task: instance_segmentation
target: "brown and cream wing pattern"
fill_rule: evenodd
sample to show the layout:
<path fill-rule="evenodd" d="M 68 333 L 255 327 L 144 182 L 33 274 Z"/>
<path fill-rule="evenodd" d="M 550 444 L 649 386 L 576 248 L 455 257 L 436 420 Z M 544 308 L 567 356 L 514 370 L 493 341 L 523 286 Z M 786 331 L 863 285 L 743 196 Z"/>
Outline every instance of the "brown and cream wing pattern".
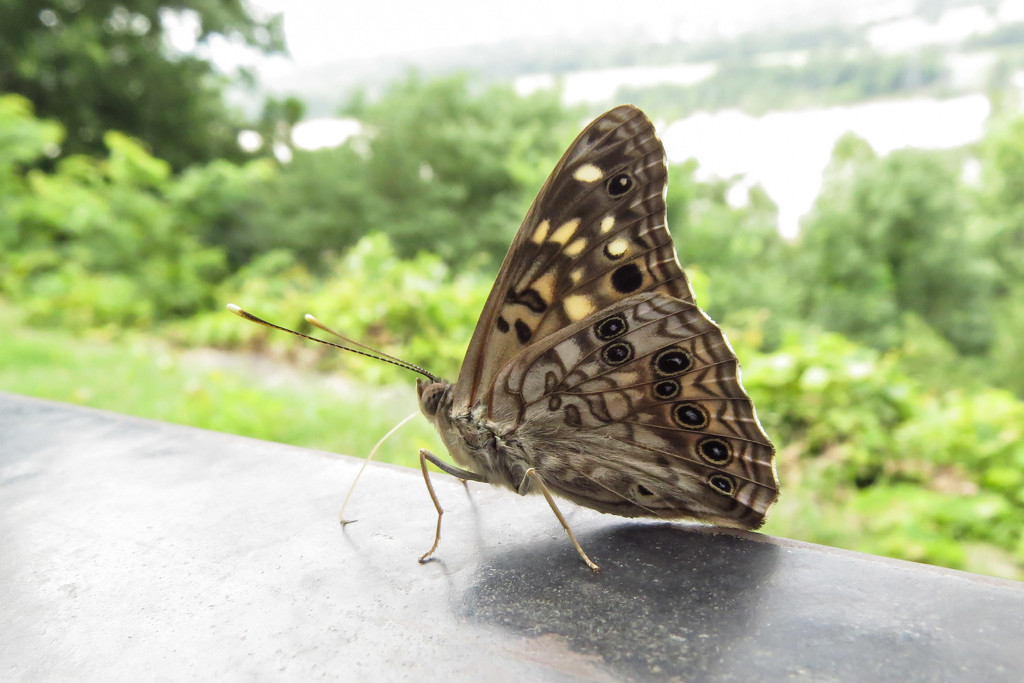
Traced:
<path fill-rule="evenodd" d="M 667 174 L 664 149 L 650 121 L 639 109 L 626 105 L 610 110 L 587 127 L 568 149 L 544 185 L 526 217 L 506 257 L 471 340 L 454 392 L 453 413 L 466 414 L 485 397 L 502 366 L 528 346 L 629 296 L 646 292 L 660 292 L 684 301 L 692 301 L 692 292 L 679 264 L 665 220 L 665 193 Z"/>
<path fill-rule="evenodd" d="M 522 352 L 500 375 L 490 398 L 495 414 L 538 453 L 538 467 L 547 482 L 562 494 L 597 509 L 630 516 L 689 517 L 725 525 L 756 528 L 778 495 L 773 447 L 757 419 L 752 402 L 742 386 L 737 359 L 721 330 L 693 303 L 654 292 L 632 296 L 569 327 L 543 344 Z M 561 432 L 565 439 L 550 437 Z"/>

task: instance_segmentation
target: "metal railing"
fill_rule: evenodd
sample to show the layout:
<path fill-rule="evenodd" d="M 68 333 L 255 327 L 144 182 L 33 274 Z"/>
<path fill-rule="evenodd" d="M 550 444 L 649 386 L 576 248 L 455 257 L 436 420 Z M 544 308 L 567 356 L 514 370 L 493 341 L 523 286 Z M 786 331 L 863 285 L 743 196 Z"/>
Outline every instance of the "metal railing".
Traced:
<path fill-rule="evenodd" d="M 437 560 L 421 565 L 415 560 L 433 541 L 434 511 L 418 472 L 384 465 L 368 468 L 349 510 L 360 521 L 340 529 L 337 509 L 361 461 L 340 456 L 0 393 L 0 669 L 5 680 L 227 679 L 304 680 L 358 675 L 365 679 L 583 680 L 1022 680 L 1024 676 L 1024 584 L 757 535 L 674 524 L 634 522 L 574 508 L 568 515 L 586 550 L 604 569 L 596 575 L 584 566 L 543 500 L 437 477 L 434 484 L 447 511 Z"/>

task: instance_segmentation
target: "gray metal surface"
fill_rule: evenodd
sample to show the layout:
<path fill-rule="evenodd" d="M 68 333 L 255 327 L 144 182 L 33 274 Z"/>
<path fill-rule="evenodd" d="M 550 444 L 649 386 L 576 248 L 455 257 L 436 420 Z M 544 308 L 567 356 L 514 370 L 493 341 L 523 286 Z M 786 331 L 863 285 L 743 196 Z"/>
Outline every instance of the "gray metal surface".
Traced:
<path fill-rule="evenodd" d="M 355 674 L 366 680 L 649 680 L 1021 680 L 1024 673 L 1024 585 L 750 534 L 623 520 L 563 505 L 586 550 L 605 569 L 595 576 L 582 564 L 541 497 L 522 498 L 478 484 L 463 486 L 439 474 L 434 481 L 447 511 L 438 560 L 421 566 L 415 560 L 431 543 L 435 515 L 417 471 L 371 465 L 354 495 L 351 512 L 361 520 L 340 530 L 337 508 L 361 462 L 349 458 L 0 393 L 0 677 L 6 680 L 335 679 Z"/>

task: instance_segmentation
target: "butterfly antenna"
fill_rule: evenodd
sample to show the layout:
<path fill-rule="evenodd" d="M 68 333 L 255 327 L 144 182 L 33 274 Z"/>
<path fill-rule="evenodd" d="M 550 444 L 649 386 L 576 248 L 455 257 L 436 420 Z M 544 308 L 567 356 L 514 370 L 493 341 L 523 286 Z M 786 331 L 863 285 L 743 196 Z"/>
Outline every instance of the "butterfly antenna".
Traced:
<path fill-rule="evenodd" d="M 254 323 L 292 334 L 296 336 L 322 344 L 368 357 L 412 371 L 422 375 L 434 383 L 438 378 L 424 368 L 381 352 L 377 350 L 349 339 L 332 331 L 317 323 L 312 323 L 348 342 L 365 350 L 361 350 L 321 339 L 266 321 L 246 311 L 232 302 L 227 305 L 228 310 L 242 318 Z"/>
<path fill-rule="evenodd" d="M 378 441 L 364 461 L 355 478 L 352 483 L 341 508 L 339 515 L 340 522 L 343 527 L 349 523 L 357 521 L 356 519 L 346 520 L 344 516 L 344 512 L 346 508 L 357 483 L 368 465 L 384 442 L 389 438 L 400 428 L 420 413 L 418 411 L 412 413 L 402 420 L 390 430 Z"/>
<path fill-rule="evenodd" d="M 382 359 L 385 359 L 404 364 L 408 364 L 406 361 L 359 342 L 344 335 L 329 327 L 324 324 L 311 314 L 307 313 L 303 317 L 308 323 L 338 338 L 347 343 L 373 353 Z"/>

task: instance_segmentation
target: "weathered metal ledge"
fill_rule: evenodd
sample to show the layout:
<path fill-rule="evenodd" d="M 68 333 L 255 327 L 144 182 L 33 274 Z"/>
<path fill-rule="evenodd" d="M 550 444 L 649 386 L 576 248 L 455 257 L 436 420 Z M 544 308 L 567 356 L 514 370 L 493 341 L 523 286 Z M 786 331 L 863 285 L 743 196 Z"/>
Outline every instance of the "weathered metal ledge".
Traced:
<path fill-rule="evenodd" d="M 468 494 L 458 483 L 438 475 L 434 482 L 448 512 L 437 561 L 420 566 L 415 559 L 431 542 L 435 516 L 418 472 L 378 464 L 368 469 L 350 505 L 359 522 L 340 530 L 337 508 L 361 461 L 345 457 L 0 393 L 0 674 L 6 680 L 307 680 L 358 675 L 361 680 L 749 680 L 1020 681 L 1024 671 L 1024 584 L 751 534 L 624 520 L 573 508 L 569 517 L 587 551 L 605 569 L 594 575 L 581 562 L 543 500 L 470 484 Z"/>

